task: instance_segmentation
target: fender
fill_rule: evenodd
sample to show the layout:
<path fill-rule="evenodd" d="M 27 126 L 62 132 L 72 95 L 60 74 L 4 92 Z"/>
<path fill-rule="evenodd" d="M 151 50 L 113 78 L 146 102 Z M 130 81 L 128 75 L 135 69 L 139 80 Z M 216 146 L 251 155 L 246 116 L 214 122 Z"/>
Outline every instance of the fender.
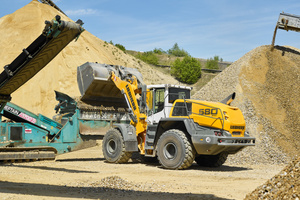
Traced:
<path fill-rule="evenodd" d="M 129 152 L 137 152 L 138 150 L 138 143 L 136 135 L 136 131 L 135 127 L 129 124 L 114 124 L 113 126 L 114 128 L 119 130 L 121 133 L 123 137 L 125 146 L 125 150 Z"/>
<path fill-rule="evenodd" d="M 156 146 L 158 140 L 161 135 L 166 131 L 172 129 L 176 129 L 181 130 L 186 133 L 187 133 L 187 136 L 190 137 L 195 134 L 195 131 L 190 119 L 186 118 L 164 118 L 160 120 L 156 130 L 157 130 L 155 137 L 154 146 Z"/>

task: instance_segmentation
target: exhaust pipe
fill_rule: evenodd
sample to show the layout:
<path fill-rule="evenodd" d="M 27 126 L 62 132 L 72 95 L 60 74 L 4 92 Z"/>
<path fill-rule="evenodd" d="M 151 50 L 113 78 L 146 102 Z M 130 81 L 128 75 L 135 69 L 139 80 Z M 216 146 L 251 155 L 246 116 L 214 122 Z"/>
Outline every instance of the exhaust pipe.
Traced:
<path fill-rule="evenodd" d="M 228 105 L 230 105 L 233 100 L 235 99 L 236 93 L 235 92 L 233 93 L 221 101 L 221 103 Z"/>

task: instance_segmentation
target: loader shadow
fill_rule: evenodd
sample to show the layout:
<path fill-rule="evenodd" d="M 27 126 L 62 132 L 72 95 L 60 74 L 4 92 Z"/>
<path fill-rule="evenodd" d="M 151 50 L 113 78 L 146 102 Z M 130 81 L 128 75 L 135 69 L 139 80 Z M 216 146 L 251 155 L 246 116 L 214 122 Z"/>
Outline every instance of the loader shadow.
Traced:
<path fill-rule="evenodd" d="M 237 167 L 233 166 L 223 165 L 219 167 L 204 167 L 200 166 L 195 163 L 193 163 L 192 166 L 184 170 L 195 170 L 208 171 L 225 172 L 244 171 L 253 170 L 252 168 L 242 167 Z M 158 160 L 154 158 L 145 160 L 141 155 L 137 154 L 133 154 L 133 155 L 129 162 L 125 163 L 122 163 L 122 165 L 128 165 L 143 164 L 147 166 L 153 167 L 157 167 L 163 169 L 160 164 Z M 89 161 L 104 161 L 103 165 L 104 164 L 111 164 L 104 159 L 106 158 L 88 158 L 80 159 L 82 158 L 78 158 L 76 159 L 59 159 L 55 161 L 60 162 L 84 161 L 82 162 Z"/>
<path fill-rule="evenodd" d="M 58 171 L 70 173 L 99 173 L 95 171 L 76 170 L 69 169 L 63 168 L 58 168 L 43 166 L 33 166 L 17 165 L 11 165 L 10 167 L 20 168 L 35 169 L 51 171 Z"/>
<path fill-rule="evenodd" d="M 219 167 L 206 167 L 200 166 L 195 163 L 194 163 L 187 169 L 183 169 L 186 170 L 196 170 L 203 171 L 220 172 L 230 172 L 245 171 L 254 170 L 251 168 L 243 167 L 239 167 L 223 165 Z M 148 166 L 158 167 L 159 168 L 163 169 L 159 163 L 158 161 L 156 162 L 141 162 L 144 164 Z"/>
<path fill-rule="evenodd" d="M 127 199 L 131 198 L 146 199 L 185 199 L 194 200 L 192 199 L 203 200 L 209 199 L 216 200 L 229 200 L 227 199 L 218 197 L 212 194 L 203 194 L 181 193 L 155 192 L 117 189 L 106 187 L 85 187 L 75 186 L 77 187 L 44 184 L 12 182 L 0 181 L 1 193 L 9 194 L 26 195 L 30 195 L 44 197 L 56 197 L 72 199 L 73 198 L 78 198 L 101 199 L 121 199 L 125 198 Z"/>
<path fill-rule="evenodd" d="M 207 171 L 216 172 L 229 172 L 246 171 L 253 170 L 252 168 L 242 167 L 237 167 L 233 166 L 223 165 L 219 167 L 207 167 L 199 166 L 195 163 L 188 169 L 195 170 Z"/>

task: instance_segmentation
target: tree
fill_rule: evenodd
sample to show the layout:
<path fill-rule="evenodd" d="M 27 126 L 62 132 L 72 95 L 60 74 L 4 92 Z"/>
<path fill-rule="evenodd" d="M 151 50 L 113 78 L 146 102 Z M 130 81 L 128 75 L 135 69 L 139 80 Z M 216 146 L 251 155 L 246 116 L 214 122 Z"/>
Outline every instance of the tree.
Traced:
<path fill-rule="evenodd" d="M 223 59 L 221 58 L 218 57 L 220 56 L 214 56 L 214 58 L 211 58 L 207 59 L 206 64 L 207 65 L 205 65 L 207 69 L 219 69 L 219 65 L 218 64 L 220 60 L 222 63 Z"/>
<path fill-rule="evenodd" d="M 186 83 L 191 84 L 195 83 L 201 76 L 201 64 L 197 59 L 193 58 L 190 56 L 185 56 L 183 60 L 182 61 L 178 58 L 175 60 L 171 68 L 171 74 L 173 75 L 182 82 Z"/>
<path fill-rule="evenodd" d="M 188 52 L 187 52 L 184 50 L 179 48 L 178 44 L 176 43 L 175 43 L 172 48 L 167 51 L 169 53 L 167 54 L 173 55 L 177 57 L 182 57 L 189 56 Z"/>
<path fill-rule="evenodd" d="M 164 53 L 166 53 L 163 49 L 159 48 L 160 49 L 156 48 L 152 51 L 155 53 L 161 55 Z"/>

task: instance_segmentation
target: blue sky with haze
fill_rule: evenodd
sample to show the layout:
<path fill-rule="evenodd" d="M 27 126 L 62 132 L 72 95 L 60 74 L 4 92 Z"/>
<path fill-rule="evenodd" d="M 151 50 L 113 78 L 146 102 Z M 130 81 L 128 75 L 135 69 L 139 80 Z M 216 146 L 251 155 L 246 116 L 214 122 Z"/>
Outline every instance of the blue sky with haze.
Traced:
<path fill-rule="evenodd" d="M 213 1 L 203 0 L 152 0 L 150 1 L 136 0 L 57 0 L 55 2 L 71 19 L 75 21 L 79 18 L 83 20 L 85 29 L 101 39 L 109 42 L 110 41 L 124 45 L 128 50 L 147 51 L 157 48 L 168 50 L 177 42 L 179 46 L 191 54 L 191 56 L 201 58 L 208 58 L 218 55 L 226 61 L 233 61 L 237 60 L 247 52 L 261 45 L 267 45 L 271 43 L 272 38 L 275 26 L 280 12 L 285 11 L 283 12 L 300 15 L 300 0 L 288 0 L 284 1 L 272 0 L 253 0 L 249 1 L 241 0 L 218 0 Z M 300 33 L 289 31 L 278 30 L 276 40 L 276 45 L 288 45 L 300 48 Z M 29 3 L 32 0 L 1 0 L 0 17 L 11 13 Z"/>

